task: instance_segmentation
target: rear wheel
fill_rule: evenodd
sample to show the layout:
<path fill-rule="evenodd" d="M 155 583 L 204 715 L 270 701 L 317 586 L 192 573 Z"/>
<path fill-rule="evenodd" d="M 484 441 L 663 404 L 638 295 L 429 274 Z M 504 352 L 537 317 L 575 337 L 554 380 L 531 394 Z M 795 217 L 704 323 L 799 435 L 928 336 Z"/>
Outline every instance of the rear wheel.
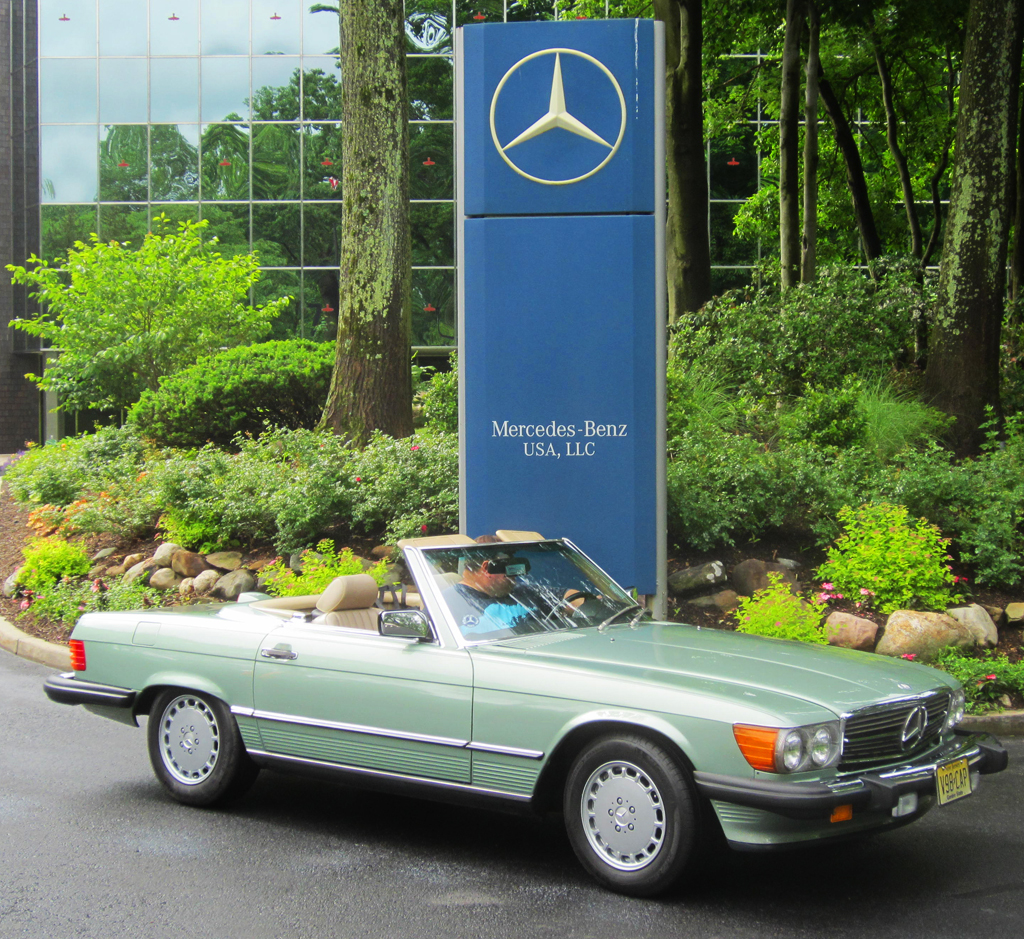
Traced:
<path fill-rule="evenodd" d="M 246 754 L 237 725 L 227 706 L 217 698 L 193 692 L 171 689 L 160 694 L 152 705 L 148 725 L 148 743 L 151 762 L 156 776 L 176 801 L 195 806 L 210 806 L 241 796 L 252 784 L 260 770 Z"/>
<path fill-rule="evenodd" d="M 700 835 L 700 816 L 687 769 L 659 745 L 641 736 L 619 735 L 600 738 L 584 750 L 575 761 L 566 782 L 563 809 L 568 834 L 576 855 L 593 878 L 614 891 L 635 896 L 650 896 L 665 891 L 677 881 L 691 857 Z"/>

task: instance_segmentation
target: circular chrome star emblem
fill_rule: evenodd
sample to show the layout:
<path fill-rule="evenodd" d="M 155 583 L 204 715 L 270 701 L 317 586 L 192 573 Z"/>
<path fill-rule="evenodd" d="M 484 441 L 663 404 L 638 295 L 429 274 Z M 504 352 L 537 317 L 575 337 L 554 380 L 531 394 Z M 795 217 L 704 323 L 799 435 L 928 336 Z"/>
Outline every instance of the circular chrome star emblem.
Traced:
<path fill-rule="evenodd" d="M 904 751 L 910 750 L 920 742 L 924 734 L 927 722 L 927 713 L 924 706 L 919 705 L 909 713 L 903 725 L 901 735 L 901 746 Z"/>
<path fill-rule="evenodd" d="M 534 182 L 546 185 L 569 185 L 589 178 L 605 167 L 616 154 L 622 142 L 626 127 L 626 106 L 622 89 L 610 70 L 596 58 L 580 51 L 566 48 L 550 48 L 531 53 L 514 64 L 500 80 L 491 99 L 490 112 L 490 128 L 493 143 L 504 162 L 516 173 Z M 567 107 L 562 75 L 561 58 L 562 54 L 580 58 L 596 67 L 610 83 L 618 99 L 620 114 L 618 134 L 613 143 L 604 138 L 571 113 Z M 548 111 L 503 145 L 496 129 L 495 117 L 502 91 L 511 77 L 527 63 L 545 56 L 554 56 L 554 61 Z M 597 151 L 597 155 L 601 157 L 589 171 L 569 178 L 559 179 L 544 178 L 525 171 L 508 155 L 508 151 L 527 141 L 556 130 L 561 130 L 595 143 L 608 152 Z"/>

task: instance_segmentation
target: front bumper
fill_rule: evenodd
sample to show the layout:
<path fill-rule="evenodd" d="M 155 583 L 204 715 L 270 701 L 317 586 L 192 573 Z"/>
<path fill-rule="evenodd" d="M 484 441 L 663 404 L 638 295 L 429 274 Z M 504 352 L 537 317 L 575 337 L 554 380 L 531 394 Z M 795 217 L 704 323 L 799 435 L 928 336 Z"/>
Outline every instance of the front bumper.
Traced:
<path fill-rule="evenodd" d="M 131 710 L 135 702 L 136 694 L 134 690 L 77 679 L 74 672 L 66 672 L 50 676 L 44 683 L 44 692 L 54 702 L 66 704 L 78 704 Z"/>
<path fill-rule="evenodd" d="M 953 759 L 967 758 L 971 773 L 989 774 L 1002 771 L 1007 766 L 1008 754 L 997 739 L 987 734 L 958 734 L 953 739 L 923 755 L 919 760 L 873 772 L 863 772 L 837 777 L 833 780 L 808 782 L 754 779 L 695 772 L 694 778 L 698 791 L 710 800 L 773 813 L 791 819 L 828 821 L 834 809 L 842 805 L 852 805 L 854 812 L 893 810 L 902 796 L 911 792 L 935 794 L 936 766 Z"/>

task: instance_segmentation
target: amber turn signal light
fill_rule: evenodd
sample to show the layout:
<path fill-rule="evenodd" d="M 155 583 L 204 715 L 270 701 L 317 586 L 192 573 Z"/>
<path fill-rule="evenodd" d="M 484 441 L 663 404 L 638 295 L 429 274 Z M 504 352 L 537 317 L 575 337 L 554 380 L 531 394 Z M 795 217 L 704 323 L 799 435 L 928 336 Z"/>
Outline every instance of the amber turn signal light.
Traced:
<path fill-rule="evenodd" d="M 834 823 L 852 820 L 853 808 L 852 804 L 842 804 L 833 808 L 830 818 L 830 822 Z"/>
<path fill-rule="evenodd" d="M 734 735 L 741 752 L 749 764 L 755 769 L 773 773 L 777 771 L 775 765 L 775 754 L 778 729 L 738 724 L 733 726 Z"/>

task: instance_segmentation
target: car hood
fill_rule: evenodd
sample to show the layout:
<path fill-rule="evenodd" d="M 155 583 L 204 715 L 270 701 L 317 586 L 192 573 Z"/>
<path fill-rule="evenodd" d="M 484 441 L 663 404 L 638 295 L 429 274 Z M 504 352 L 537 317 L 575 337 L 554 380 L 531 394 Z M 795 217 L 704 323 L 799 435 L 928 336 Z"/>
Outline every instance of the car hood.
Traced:
<path fill-rule="evenodd" d="M 778 696 L 801 700 L 840 714 L 868 705 L 905 697 L 953 684 L 943 673 L 918 664 L 869 653 L 670 623 L 645 623 L 636 628 L 612 627 L 602 632 L 594 628 L 535 635 L 496 642 L 473 648 L 475 661 L 530 662 L 540 665 L 601 673 L 614 677 L 733 699 L 746 704 L 756 691 L 763 707 Z"/>

